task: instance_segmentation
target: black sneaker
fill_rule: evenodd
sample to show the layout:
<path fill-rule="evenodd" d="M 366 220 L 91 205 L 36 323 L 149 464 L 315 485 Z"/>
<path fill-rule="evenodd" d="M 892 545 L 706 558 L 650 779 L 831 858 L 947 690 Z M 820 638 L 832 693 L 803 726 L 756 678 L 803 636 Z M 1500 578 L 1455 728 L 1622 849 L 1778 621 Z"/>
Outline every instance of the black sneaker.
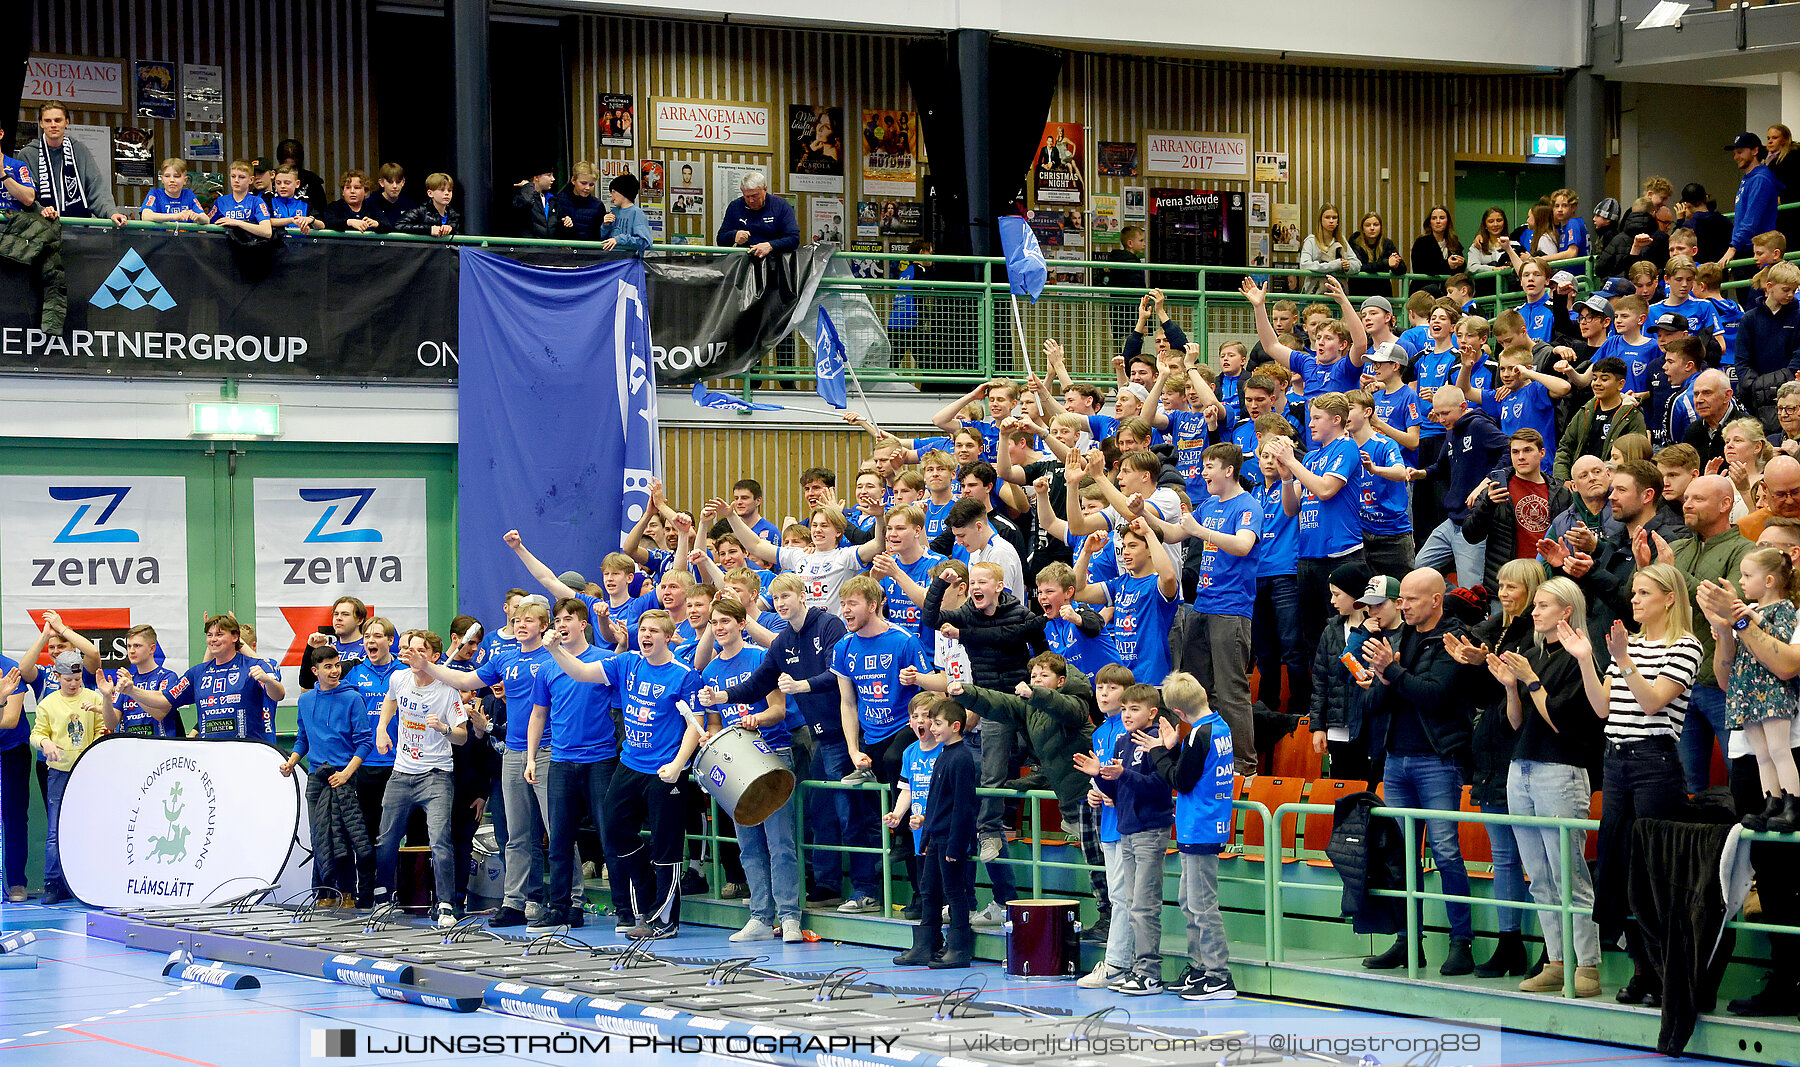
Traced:
<path fill-rule="evenodd" d="M 1654 979 L 1641 973 L 1633 975 L 1626 985 L 1617 991 L 1615 998 L 1618 1003 L 1655 1007 L 1659 1007 L 1661 1002 L 1661 991 L 1656 984 Z"/>
<path fill-rule="evenodd" d="M 806 891 L 805 907 L 834 907 L 843 902 L 842 892 L 816 887 Z"/>
<path fill-rule="evenodd" d="M 1204 977 L 1196 991 L 1182 993 L 1182 999 L 1189 1001 L 1201 1001 L 1235 999 L 1238 994 L 1231 977 L 1227 974 Z"/>
<path fill-rule="evenodd" d="M 1206 974 L 1189 965 L 1184 967 L 1182 973 L 1175 983 L 1166 985 L 1167 991 L 1175 994 L 1182 995 L 1198 991 L 1206 979 Z"/>
<path fill-rule="evenodd" d="M 1104 945 L 1108 940 L 1110 929 L 1110 921 L 1108 917 L 1102 916 L 1093 925 L 1083 930 L 1079 940 L 1084 943 Z"/>
<path fill-rule="evenodd" d="M 1001 784 L 1003 788 L 1016 791 L 1047 790 L 1051 788 L 1049 781 L 1042 773 L 1034 772 L 1014 779 L 1008 779 Z"/>
<path fill-rule="evenodd" d="M 1793 1016 L 1800 1014 L 1800 984 L 1792 980 L 1780 980 L 1771 974 L 1762 990 L 1752 996 L 1731 1000 L 1727 1006 L 1727 1012 L 1740 1017 Z"/>
<path fill-rule="evenodd" d="M 571 928 L 580 928 L 584 926 L 585 922 L 585 908 L 577 907 L 572 905 L 568 914 L 568 918 L 567 925 Z"/>
<path fill-rule="evenodd" d="M 920 920 L 922 913 L 919 903 L 915 900 L 904 907 L 901 911 L 901 918 L 906 921 L 912 922 L 916 922 Z"/>
<path fill-rule="evenodd" d="M 569 913 L 565 910 L 546 908 L 540 915 L 538 919 L 529 923 L 528 930 L 533 931 L 547 931 L 570 925 Z"/>
<path fill-rule="evenodd" d="M 689 895 L 705 895 L 711 890 L 705 878 L 699 872 L 690 868 L 682 874 L 680 886 L 680 894 L 684 896 Z"/>
<path fill-rule="evenodd" d="M 1112 983 L 1108 988 L 1114 992 L 1130 996 L 1141 996 L 1161 994 L 1165 991 L 1164 983 L 1158 978 L 1133 972 Z"/>

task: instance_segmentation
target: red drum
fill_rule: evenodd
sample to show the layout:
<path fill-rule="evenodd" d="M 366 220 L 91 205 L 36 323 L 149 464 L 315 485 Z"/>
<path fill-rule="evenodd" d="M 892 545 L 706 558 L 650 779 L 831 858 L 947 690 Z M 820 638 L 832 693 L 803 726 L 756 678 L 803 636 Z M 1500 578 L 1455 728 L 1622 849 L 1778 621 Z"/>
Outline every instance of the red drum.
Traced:
<path fill-rule="evenodd" d="M 1007 946 L 1006 973 L 1009 977 L 1025 979 L 1058 979 L 1075 977 L 1078 968 L 1080 924 L 1078 920 L 1078 902 L 1070 899 L 1021 899 L 1007 902 L 1009 919 L 1004 928 Z"/>

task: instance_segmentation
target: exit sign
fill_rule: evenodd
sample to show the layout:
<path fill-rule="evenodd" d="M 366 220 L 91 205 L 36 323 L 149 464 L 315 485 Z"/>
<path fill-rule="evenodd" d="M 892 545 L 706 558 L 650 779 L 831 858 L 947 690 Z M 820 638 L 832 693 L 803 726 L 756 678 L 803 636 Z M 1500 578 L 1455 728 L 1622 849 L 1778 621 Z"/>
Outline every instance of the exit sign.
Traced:
<path fill-rule="evenodd" d="M 1533 135 L 1531 139 L 1531 148 L 1530 155 L 1534 157 L 1541 157 L 1562 158 L 1566 156 L 1566 137 L 1558 135 Z"/>
<path fill-rule="evenodd" d="M 222 439 L 248 439 L 280 436 L 279 405 L 273 403 L 197 402 L 191 404 L 192 418 L 191 436 Z"/>

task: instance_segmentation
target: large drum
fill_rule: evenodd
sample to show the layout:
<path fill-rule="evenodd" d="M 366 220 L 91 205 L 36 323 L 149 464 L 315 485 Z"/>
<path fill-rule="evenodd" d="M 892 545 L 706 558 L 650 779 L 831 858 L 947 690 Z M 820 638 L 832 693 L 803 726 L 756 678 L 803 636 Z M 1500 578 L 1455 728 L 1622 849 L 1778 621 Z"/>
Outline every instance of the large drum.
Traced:
<path fill-rule="evenodd" d="M 1061 979 L 1075 976 L 1078 968 L 1080 924 L 1078 920 L 1078 902 L 1070 899 L 1023 899 L 1007 901 L 1009 919 L 1004 928 L 1007 949 L 1006 974 L 1010 977 L 1024 979 Z"/>
<path fill-rule="evenodd" d="M 735 724 L 721 730 L 700 748 L 695 758 L 694 770 L 696 781 L 739 826 L 758 826 L 785 805 L 795 789 L 795 775 L 758 734 Z"/>

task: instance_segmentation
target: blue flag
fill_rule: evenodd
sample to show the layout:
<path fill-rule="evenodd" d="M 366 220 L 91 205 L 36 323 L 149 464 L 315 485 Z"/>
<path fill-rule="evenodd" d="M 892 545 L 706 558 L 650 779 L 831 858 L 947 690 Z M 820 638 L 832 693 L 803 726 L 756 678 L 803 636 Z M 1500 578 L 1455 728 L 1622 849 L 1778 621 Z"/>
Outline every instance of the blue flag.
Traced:
<path fill-rule="evenodd" d="M 1047 270 L 1045 259 L 1035 235 L 1023 217 L 1006 215 L 998 220 L 1011 293 L 1015 295 L 1026 295 L 1035 303 L 1046 284 Z"/>
<path fill-rule="evenodd" d="M 845 382 L 846 359 L 844 346 L 825 308 L 821 304 L 817 313 L 818 324 L 814 344 L 818 395 L 838 410 L 848 406 Z"/>
<path fill-rule="evenodd" d="M 732 394 L 707 389 L 703 383 L 695 383 L 690 395 L 693 402 L 702 407 L 720 410 L 766 411 L 785 410 L 779 405 L 750 402 Z"/>

